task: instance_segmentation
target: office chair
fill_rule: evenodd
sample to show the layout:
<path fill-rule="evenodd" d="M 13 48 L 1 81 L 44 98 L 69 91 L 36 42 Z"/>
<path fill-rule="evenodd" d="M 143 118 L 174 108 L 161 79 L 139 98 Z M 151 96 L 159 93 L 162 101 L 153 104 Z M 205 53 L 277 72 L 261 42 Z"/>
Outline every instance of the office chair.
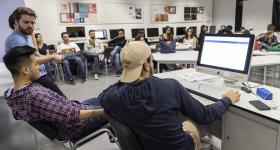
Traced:
<path fill-rule="evenodd" d="M 143 150 L 143 149 L 137 138 L 131 129 L 129 129 L 126 125 L 122 123 L 114 117 L 108 112 L 104 112 L 104 114 L 107 119 L 110 123 L 117 138 L 118 138 L 118 142 L 117 142 L 120 146 L 121 150 Z"/>
<path fill-rule="evenodd" d="M 96 138 L 105 133 L 107 133 L 109 137 L 111 143 L 116 143 L 118 146 L 117 142 L 117 139 L 115 138 L 113 134 L 110 130 L 111 127 L 107 124 L 96 130 L 92 132 L 87 135 L 80 137 L 80 139 L 73 141 L 75 140 L 70 140 L 64 141 L 60 139 L 54 127 L 53 127 L 49 124 L 45 122 L 38 121 L 36 122 L 29 123 L 31 126 L 47 137 L 51 140 L 56 142 L 56 143 L 60 144 L 67 150 L 75 150 L 88 142 Z M 36 135 L 34 135 L 36 144 L 38 147 L 39 150 L 39 143 Z M 65 146 L 64 143 L 66 143 L 69 142 L 70 147 Z"/>

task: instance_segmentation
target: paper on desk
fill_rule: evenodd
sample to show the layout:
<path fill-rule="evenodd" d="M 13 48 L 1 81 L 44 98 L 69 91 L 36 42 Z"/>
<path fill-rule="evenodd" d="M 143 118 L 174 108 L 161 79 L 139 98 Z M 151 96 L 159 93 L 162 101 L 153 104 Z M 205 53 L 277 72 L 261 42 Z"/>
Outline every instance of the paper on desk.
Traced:
<path fill-rule="evenodd" d="M 212 79 L 218 78 L 218 76 L 216 76 L 204 73 L 198 72 L 187 72 L 189 73 L 181 74 L 176 75 L 180 77 L 181 77 L 181 78 L 190 82 L 199 81 L 207 80 Z"/>

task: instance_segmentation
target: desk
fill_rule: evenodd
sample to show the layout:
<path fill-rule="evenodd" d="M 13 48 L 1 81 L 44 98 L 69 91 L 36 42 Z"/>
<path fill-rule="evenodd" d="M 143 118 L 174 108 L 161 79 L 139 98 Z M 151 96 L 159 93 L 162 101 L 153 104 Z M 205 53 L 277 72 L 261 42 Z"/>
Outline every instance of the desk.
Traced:
<path fill-rule="evenodd" d="M 176 51 L 182 51 L 191 50 L 191 47 L 193 47 L 189 44 L 176 43 Z M 150 45 L 150 48 L 155 50 L 156 49 L 156 45 Z"/>
<path fill-rule="evenodd" d="M 266 51 L 262 51 L 256 50 L 254 51 L 253 52 L 253 56 L 262 56 L 275 55 L 280 55 L 280 52 Z"/>
<path fill-rule="evenodd" d="M 154 58 L 155 61 L 157 61 L 157 71 L 159 74 L 159 68 L 160 64 L 177 64 L 175 63 L 183 64 L 188 63 L 192 64 L 196 64 L 196 63 L 198 56 L 198 51 L 178 51 L 175 53 L 168 53 L 168 54 L 157 52 L 152 54 Z"/>
<path fill-rule="evenodd" d="M 222 128 L 222 149 L 225 150 L 280 150 L 280 89 L 262 85 L 258 87 L 264 87 L 270 90 L 273 94 L 273 100 L 269 101 L 261 100 L 269 106 L 273 105 L 279 107 L 275 110 L 265 111 L 259 111 L 248 102 L 252 100 L 261 99 L 253 94 L 248 94 L 240 90 L 241 96 L 241 100 L 237 103 L 230 107 L 223 117 L 222 120 L 223 127 Z M 200 98 L 201 97 L 207 98 L 210 102 L 210 97 L 216 99 L 220 99 L 222 94 L 231 88 L 223 86 L 223 82 L 221 78 L 208 83 L 209 82 L 189 82 L 176 75 L 181 74 L 192 69 L 185 69 L 183 70 L 175 71 L 158 74 L 154 75 L 160 78 L 172 78 L 177 80 L 186 88 L 190 91 L 194 91 L 193 94 L 196 95 L 197 100 L 201 101 Z M 208 96 L 208 98 L 200 95 L 201 94 Z M 255 83 L 251 83 L 252 87 Z M 195 92 L 201 93 L 197 95 Z"/>

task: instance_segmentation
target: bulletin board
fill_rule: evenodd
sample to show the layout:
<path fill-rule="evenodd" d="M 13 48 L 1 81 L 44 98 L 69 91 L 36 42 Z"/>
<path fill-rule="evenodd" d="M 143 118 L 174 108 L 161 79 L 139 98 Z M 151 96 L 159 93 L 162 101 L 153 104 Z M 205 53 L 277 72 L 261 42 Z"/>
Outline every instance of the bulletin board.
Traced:
<path fill-rule="evenodd" d="M 151 12 L 151 23 L 169 23 L 188 22 L 198 22 L 205 21 L 205 16 L 204 7 L 202 6 L 193 6 L 175 5 L 171 6 L 160 4 L 153 4 L 149 7 L 151 8 L 150 14 Z"/>
<path fill-rule="evenodd" d="M 107 24 L 107 23 L 111 24 L 116 23 L 144 23 L 144 13 L 143 5 L 139 4 L 127 3 L 100 3 L 98 11 L 100 12 L 97 12 L 103 16 L 97 17 L 99 18 L 98 21 L 100 23 Z"/>
<path fill-rule="evenodd" d="M 79 24 L 96 24 L 97 22 L 97 7 L 96 3 L 77 2 L 73 2 L 67 1 L 57 0 L 57 4 L 59 23 L 62 24 L 74 24 L 72 23 Z"/>

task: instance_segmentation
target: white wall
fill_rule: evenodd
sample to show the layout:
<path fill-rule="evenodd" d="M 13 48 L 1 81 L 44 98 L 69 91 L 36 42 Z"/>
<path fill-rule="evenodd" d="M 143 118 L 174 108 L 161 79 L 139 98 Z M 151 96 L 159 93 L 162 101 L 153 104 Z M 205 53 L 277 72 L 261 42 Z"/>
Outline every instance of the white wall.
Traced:
<path fill-rule="evenodd" d="M 248 0 L 243 3 L 243 12 L 242 25 L 247 28 L 251 29 L 252 27 L 254 33 L 258 34 L 265 31 L 267 27 L 268 24 L 272 23 L 272 18 L 273 4 L 273 0 Z"/>
<path fill-rule="evenodd" d="M 273 0 L 248 0 L 243 2 L 243 9 L 242 26 L 249 29 L 255 29 L 251 32 L 257 34 L 258 34 L 266 30 L 267 24 L 270 24 L 272 20 Z M 236 0 L 213 0 L 213 24 L 218 26 L 222 25 L 226 25 L 230 24 L 234 26 L 235 22 Z"/>
<path fill-rule="evenodd" d="M 107 29 L 107 33 L 109 29 L 117 29 L 122 28 L 126 29 L 126 35 L 129 39 L 131 36 L 131 28 L 138 28 L 159 27 L 161 28 L 167 25 L 169 25 L 173 27 L 182 26 L 190 27 L 195 25 L 198 26 L 198 32 L 200 32 L 199 29 L 202 24 L 206 24 L 211 25 L 212 23 L 212 0 L 168 0 L 164 1 L 165 3 L 161 0 L 143 0 L 144 6 L 144 23 L 140 24 L 114 24 L 92 25 L 85 25 L 86 32 L 91 29 Z M 207 12 L 207 17 L 208 22 L 190 23 L 183 23 L 161 24 L 150 24 L 150 4 L 156 4 L 185 5 L 200 5 L 205 6 L 205 12 Z M 57 44 L 57 41 L 61 40 L 60 35 L 61 32 L 65 31 L 65 25 L 58 25 L 58 18 L 56 4 L 56 0 L 46 0 L 42 1 L 36 0 L 25 0 L 26 7 L 30 7 L 35 10 L 38 16 L 40 29 L 37 32 L 43 33 L 42 34 L 46 43 L 52 43 Z M 92 2 L 113 2 L 132 3 L 137 1 L 135 0 L 94 0 Z M 116 11 L 111 13 L 117 13 Z"/>
<path fill-rule="evenodd" d="M 236 4 L 236 0 L 213 0 L 213 25 L 215 25 L 217 26 L 217 30 L 221 25 L 232 25 L 234 28 L 235 24 L 235 18 Z"/>

